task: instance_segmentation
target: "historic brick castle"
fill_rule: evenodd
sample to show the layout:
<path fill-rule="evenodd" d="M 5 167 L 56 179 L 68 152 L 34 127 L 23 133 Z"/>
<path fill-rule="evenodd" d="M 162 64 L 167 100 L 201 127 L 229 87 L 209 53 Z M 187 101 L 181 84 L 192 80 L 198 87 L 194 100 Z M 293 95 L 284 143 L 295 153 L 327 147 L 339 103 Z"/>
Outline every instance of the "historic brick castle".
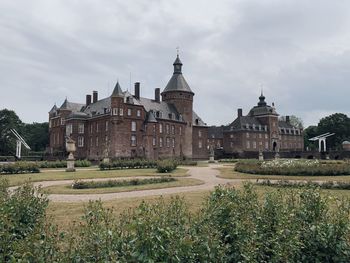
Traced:
<path fill-rule="evenodd" d="M 175 71 L 161 94 L 159 88 L 155 89 L 155 95 L 153 99 L 140 97 L 140 82 L 135 83 L 134 94 L 122 90 L 118 82 L 110 96 L 99 100 L 97 91 L 93 91 L 93 95 L 86 95 L 86 103 L 82 104 L 70 102 L 66 99 L 59 108 L 55 106 L 49 111 L 50 153 L 65 155 L 65 142 L 67 137 L 72 138 L 76 143 L 77 148 L 76 157 L 82 159 L 100 160 L 104 158 L 131 158 L 136 157 L 154 159 L 180 157 L 184 157 L 192 159 L 201 159 L 208 158 L 210 147 L 223 150 L 226 155 L 236 156 L 245 156 L 243 153 L 290 151 L 302 151 L 304 147 L 303 134 L 302 129 L 291 124 L 288 115 L 284 121 L 279 120 L 274 105 L 270 106 L 265 101 L 265 97 L 261 94 L 258 104 L 251 109 L 247 115 L 243 116 L 242 109 L 238 109 L 238 117 L 228 126 L 208 127 L 193 110 L 193 100 L 194 94 L 184 78 L 182 72 L 182 63 L 178 55 L 173 65 Z"/>
<path fill-rule="evenodd" d="M 234 154 L 239 155 L 245 152 L 258 152 L 297 151 L 302 151 L 304 148 L 303 129 L 293 126 L 288 115 L 285 120 L 279 120 L 279 115 L 276 111 L 274 105 L 270 106 L 265 102 L 265 98 L 263 94 L 260 95 L 258 104 L 252 108 L 246 116 L 243 116 L 242 109 L 238 109 L 238 116 L 232 123 L 226 126 L 215 127 L 215 126 L 210 127 L 208 133 L 208 144 L 214 147 L 223 149 L 226 154 Z"/>
<path fill-rule="evenodd" d="M 178 56 L 173 64 L 174 70 L 172 77 L 161 94 L 159 88 L 155 89 L 155 97 L 151 99 L 140 97 L 140 83 L 135 83 L 135 90 L 134 94 L 122 90 L 118 82 L 109 97 L 99 100 L 97 90 L 91 95 L 86 95 L 86 104 L 69 102 L 67 98 L 59 108 L 54 106 L 49 113 L 50 150 L 52 154 L 65 152 L 65 141 L 68 136 L 76 141 L 77 150 L 75 154 L 76 158 L 99 160 L 103 158 L 124 158 L 137 157 L 153 159 L 177 157 L 200 159 L 208 157 L 207 136 L 208 127 L 193 110 L 193 101 L 194 93 L 190 88 L 182 74 L 182 63 Z"/>

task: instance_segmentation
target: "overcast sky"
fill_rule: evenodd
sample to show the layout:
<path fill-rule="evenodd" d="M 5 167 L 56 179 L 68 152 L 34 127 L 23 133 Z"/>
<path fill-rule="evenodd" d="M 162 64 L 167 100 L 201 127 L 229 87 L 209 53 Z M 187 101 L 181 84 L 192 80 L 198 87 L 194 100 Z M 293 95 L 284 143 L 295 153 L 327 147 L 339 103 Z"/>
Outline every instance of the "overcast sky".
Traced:
<path fill-rule="evenodd" d="M 274 102 L 278 113 L 282 115 L 295 115 L 302 118 L 306 126 L 317 123 L 321 117 L 337 112 L 350 113 L 350 1 L 292 0 L 191 1 L 169 0 L 79 0 L 0 0 L 0 108 L 13 109 L 24 122 L 42 122 L 48 120 L 48 112 L 55 103 L 60 106 L 67 95 L 69 101 L 85 103 L 85 94 L 97 89 L 100 98 L 110 95 L 118 78 L 123 90 L 130 89 L 130 83 L 141 82 L 141 96 L 154 97 L 154 88 L 164 88 L 171 76 L 176 55 L 176 47 L 180 46 L 180 57 L 183 63 L 183 73 L 191 88 L 195 92 L 194 103 L 195 110 L 208 125 L 227 124 L 235 119 L 237 108 L 243 108 L 244 115 L 256 104 L 262 85 L 268 104 Z"/>

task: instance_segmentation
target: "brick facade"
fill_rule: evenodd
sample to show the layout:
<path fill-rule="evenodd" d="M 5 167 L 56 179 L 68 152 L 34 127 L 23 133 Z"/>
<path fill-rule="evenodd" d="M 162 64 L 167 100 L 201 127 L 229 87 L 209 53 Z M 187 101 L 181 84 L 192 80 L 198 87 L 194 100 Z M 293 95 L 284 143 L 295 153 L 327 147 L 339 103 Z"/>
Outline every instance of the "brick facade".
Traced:
<path fill-rule="evenodd" d="M 106 157 L 111 158 L 128 158 L 139 157 L 153 159 L 180 157 L 195 159 L 208 158 L 207 135 L 207 126 L 193 110 L 193 100 L 194 94 L 182 75 L 182 64 L 178 56 L 174 63 L 174 74 L 161 94 L 162 100 L 160 102 L 160 91 L 156 88 L 154 100 L 140 97 L 140 83 L 135 83 L 135 91 L 133 95 L 126 91 L 122 91 L 118 82 L 110 97 L 98 100 L 98 93 L 94 90 L 91 103 L 91 95 L 86 95 L 86 104 L 72 103 L 66 99 L 60 108 L 54 106 L 49 113 L 50 153 L 65 152 L 65 139 L 67 135 L 76 142 L 77 150 L 75 154 L 76 158 L 83 159 L 100 160 Z"/>

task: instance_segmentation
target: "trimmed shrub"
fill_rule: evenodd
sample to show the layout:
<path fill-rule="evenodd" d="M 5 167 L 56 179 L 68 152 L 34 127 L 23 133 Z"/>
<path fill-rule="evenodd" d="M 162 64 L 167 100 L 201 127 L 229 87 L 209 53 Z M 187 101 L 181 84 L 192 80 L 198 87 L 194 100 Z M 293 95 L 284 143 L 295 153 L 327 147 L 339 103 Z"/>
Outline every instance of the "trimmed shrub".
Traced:
<path fill-rule="evenodd" d="M 167 173 L 171 172 L 177 168 L 177 164 L 178 165 L 176 160 L 160 160 L 162 161 L 158 161 L 157 171 L 160 173 Z"/>
<path fill-rule="evenodd" d="M 40 172 L 39 167 L 36 163 L 26 162 L 14 162 L 16 163 L 12 163 L 0 165 L 0 174 L 12 174 L 31 173 L 38 173 Z"/>
<path fill-rule="evenodd" d="M 49 161 L 37 162 L 40 168 L 66 168 L 67 166 L 67 162 L 63 160 L 61 160 L 56 161 Z M 76 160 L 75 163 L 75 167 L 89 167 L 91 166 L 91 162 L 87 160 Z"/>
<path fill-rule="evenodd" d="M 99 164 L 100 170 L 105 170 L 124 169 L 139 169 L 152 168 L 156 168 L 157 166 L 157 161 L 137 159 L 133 160 L 132 160 L 125 159 L 127 160 L 117 160 L 108 163 L 102 162 Z"/>
<path fill-rule="evenodd" d="M 73 183 L 72 186 L 73 189 L 82 189 L 103 188 L 116 187 L 133 186 L 138 185 L 153 184 L 171 182 L 176 181 L 176 179 L 171 177 L 163 177 L 159 178 L 140 179 L 122 180 L 118 180 L 96 181 L 84 181 L 78 180 Z"/>
<path fill-rule="evenodd" d="M 286 187 L 302 188 L 301 187 L 307 188 L 311 188 L 318 187 L 322 189 L 326 189 L 345 190 L 350 190 L 350 183 L 348 182 L 336 181 L 316 182 L 309 181 L 307 182 L 298 182 L 286 180 L 281 180 L 274 182 L 273 182 L 269 180 L 263 180 L 255 182 L 258 185 L 269 186 L 285 188 Z"/>

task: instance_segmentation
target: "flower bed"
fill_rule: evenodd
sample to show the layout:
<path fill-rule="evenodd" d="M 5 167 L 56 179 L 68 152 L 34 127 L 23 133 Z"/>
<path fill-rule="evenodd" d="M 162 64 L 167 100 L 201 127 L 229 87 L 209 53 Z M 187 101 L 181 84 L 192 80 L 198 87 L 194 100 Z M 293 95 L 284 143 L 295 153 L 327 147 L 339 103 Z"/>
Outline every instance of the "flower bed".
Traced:
<path fill-rule="evenodd" d="M 326 189 L 345 190 L 350 190 L 350 183 L 348 182 L 336 181 L 329 181 L 318 183 L 320 182 L 310 182 L 312 181 L 306 182 L 298 182 L 286 180 L 280 180 L 276 182 L 272 182 L 269 180 L 263 180 L 261 181 L 257 181 L 256 184 L 258 185 L 267 186 L 271 186 L 284 188 L 287 187 L 300 188 L 302 187 L 307 188 L 318 187 L 322 189 Z"/>
<path fill-rule="evenodd" d="M 5 164 L 0 166 L 0 174 L 12 174 L 31 173 L 39 173 L 40 171 L 39 167 L 37 164 L 29 162 L 14 162 L 16 163 Z"/>
<path fill-rule="evenodd" d="M 82 181 L 78 180 L 73 183 L 72 186 L 73 189 L 85 189 L 102 188 L 117 187 L 132 186 L 149 184 L 153 184 L 171 182 L 176 181 L 176 179 L 171 177 L 163 177 L 159 178 L 140 179 L 124 180 L 119 180 L 97 181 Z"/>
<path fill-rule="evenodd" d="M 252 174 L 271 175 L 290 175 L 325 176 L 350 175 L 350 163 L 346 162 L 339 162 L 325 161 L 311 160 L 289 159 L 280 159 L 276 160 L 268 161 L 246 160 L 237 162 L 235 169 L 236 171 L 246 173 Z"/>

